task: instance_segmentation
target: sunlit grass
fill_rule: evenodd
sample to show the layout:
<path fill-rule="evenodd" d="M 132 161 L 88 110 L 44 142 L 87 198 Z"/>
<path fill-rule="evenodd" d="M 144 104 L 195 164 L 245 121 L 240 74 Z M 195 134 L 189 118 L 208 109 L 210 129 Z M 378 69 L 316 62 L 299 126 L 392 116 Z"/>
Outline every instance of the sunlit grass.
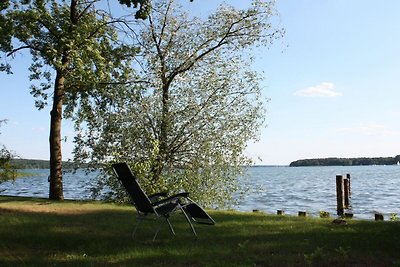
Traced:
<path fill-rule="evenodd" d="M 195 239 L 180 213 L 172 217 L 177 236 L 171 236 L 166 223 L 155 242 L 151 241 L 154 231 L 154 225 L 143 225 L 133 240 L 131 234 L 136 218 L 134 210 L 130 207 L 106 203 L 69 201 L 61 202 L 53 202 L 43 199 L 0 197 L 0 266 L 308 266 L 392 266 L 400 263 L 400 235 L 400 222 L 348 221 L 347 225 L 332 225 L 332 219 L 309 218 L 223 211 L 209 211 L 218 224 L 214 226 L 195 225 L 199 238 Z"/>

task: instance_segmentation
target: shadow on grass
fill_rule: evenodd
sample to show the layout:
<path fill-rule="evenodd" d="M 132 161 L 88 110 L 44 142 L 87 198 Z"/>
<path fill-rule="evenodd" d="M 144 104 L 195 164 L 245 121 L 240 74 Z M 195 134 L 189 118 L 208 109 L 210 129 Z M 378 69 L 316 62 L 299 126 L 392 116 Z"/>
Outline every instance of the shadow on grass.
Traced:
<path fill-rule="evenodd" d="M 177 235 L 173 237 L 165 223 L 155 243 L 151 242 L 154 232 L 155 224 L 141 225 L 134 239 L 130 235 L 136 222 L 136 214 L 130 207 L 103 205 L 98 204 L 95 208 L 91 207 L 75 213 L 62 214 L 62 206 L 60 212 L 28 211 L 21 211 L 5 208 L 0 205 L 0 266 L 222 266 L 383 266 L 391 266 L 396 263 L 400 263 L 398 253 L 400 246 L 399 238 L 400 224 L 392 222 L 351 221 L 346 225 L 332 225 L 331 220 L 272 216 L 261 214 L 221 212 L 210 212 L 218 224 L 214 226 L 195 225 L 199 238 L 195 240 L 182 215 L 177 214 L 171 218 Z M 68 208 L 76 204 L 67 203 Z"/>

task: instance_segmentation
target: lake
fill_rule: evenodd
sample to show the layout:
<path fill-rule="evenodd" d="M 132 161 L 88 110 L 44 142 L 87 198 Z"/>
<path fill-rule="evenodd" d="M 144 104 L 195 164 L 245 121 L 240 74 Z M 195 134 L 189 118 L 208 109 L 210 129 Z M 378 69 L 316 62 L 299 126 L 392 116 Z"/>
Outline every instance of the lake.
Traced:
<path fill-rule="evenodd" d="M 251 211 L 256 209 L 269 213 L 275 213 L 279 209 L 284 210 L 286 214 L 296 215 L 300 211 L 305 211 L 312 216 L 319 216 L 319 211 L 327 211 L 334 215 L 336 214 L 336 175 L 351 174 L 351 208 L 355 218 L 366 219 L 373 219 L 375 212 L 383 213 L 387 221 L 392 213 L 400 214 L 400 166 L 333 166 L 331 167 L 247 167 L 247 178 L 240 177 L 240 182 L 250 189 L 244 198 L 234 208 L 241 211 Z M 49 170 L 23 170 L 28 173 L 33 173 L 37 176 L 20 178 L 13 182 L 7 182 L 0 184 L 0 195 L 7 195 L 41 197 L 48 197 L 48 180 Z M 66 199 L 90 199 L 91 195 L 90 189 L 95 183 L 95 174 L 86 175 L 82 170 L 75 173 L 64 173 L 64 195 Z"/>

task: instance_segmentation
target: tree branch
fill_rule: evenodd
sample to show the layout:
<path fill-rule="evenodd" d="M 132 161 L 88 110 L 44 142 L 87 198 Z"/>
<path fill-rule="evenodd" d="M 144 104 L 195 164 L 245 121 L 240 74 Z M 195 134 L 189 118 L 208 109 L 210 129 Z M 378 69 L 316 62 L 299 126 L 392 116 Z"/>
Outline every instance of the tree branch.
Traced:
<path fill-rule="evenodd" d="M 166 85 L 167 83 L 166 71 L 165 58 L 163 51 L 162 51 L 158 41 L 151 15 L 149 17 L 150 27 L 152 38 L 154 43 L 156 47 L 158 57 L 160 61 L 161 66 L 161 70 L 162 76 L 161 78 L 163 85 Z"/>
<path fill-rule="evenodd" d="M 78 14 L 77 15 L 77 21 L 79 21 L 80 20 L 82 16 L 84 16 L 91 7 L 97 2 L 99 1 L 93 1 L 91 2 L 85 7 L 83 11 Z"/>
<path fill-rule="evenodd" d="M 171 8 L 172 2 L 170 1 L 165 12 L 163 24 L 161 29 L 159 41 L 158 46 L 162 45 L 161 44 L 161 42 L 163 38 L 165 29 L 167 25 L 167 21 L 170 8 Z"/>
<path fill-rule="evenodd" d="M 5 56 L 8 56 L 6 57 L 11 56 L 17 52 L 24 49 L 31 49 L 37 51 L 42 52 L 42 50 L 36 47 L 30 45 L 26 45 L 24 46 L 19 47 L 15 49 L 14 49 L 11 51 Z"/>

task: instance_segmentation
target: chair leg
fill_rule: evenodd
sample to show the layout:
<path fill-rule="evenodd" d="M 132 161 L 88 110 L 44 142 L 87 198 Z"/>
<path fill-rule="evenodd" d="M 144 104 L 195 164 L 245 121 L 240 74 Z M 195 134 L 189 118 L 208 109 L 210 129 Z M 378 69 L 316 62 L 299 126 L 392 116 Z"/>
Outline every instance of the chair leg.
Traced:
<path fill-rule="evenodd" d="M 136 219 L 139 221 L 137 222 L 135 227 L 132 233 L 132 238 L 134 238 L 136 232 L 143 219 L 141 218 Z"/>
<path fill-rule="evenodd" d="M 158 234 L 161 229 L 161 227 L 163 223 L 161 220 L 158 226 L 155 234 L 152 241 L 154 242 Z M 166 216 L 165 218 L 168 224 L 172 234 L 175 235 L 175 232 L 168 218 Z"/>
<path fill-rule="evenodd" d="M 154 236 L 152 241 L 154 242 L 159 232 L 161 227 L 161 223 L 159 223 L 159 225 Z"/>
<path fill-rule="evenodd" d="M 172 234 L 175 235 L 175 232 L 169 219 L 170 218 L 166 218 L 166 220 L 168 224 Z"/>
<path fill-rule="evenodd" d="M 189 217 L 188 216 L 182 207 L 181 205 L 180 208 L 186 219 L 191 228 L 192 231 L 196 238 L 198 237 L 193 225 L 192 224 Z"/>

